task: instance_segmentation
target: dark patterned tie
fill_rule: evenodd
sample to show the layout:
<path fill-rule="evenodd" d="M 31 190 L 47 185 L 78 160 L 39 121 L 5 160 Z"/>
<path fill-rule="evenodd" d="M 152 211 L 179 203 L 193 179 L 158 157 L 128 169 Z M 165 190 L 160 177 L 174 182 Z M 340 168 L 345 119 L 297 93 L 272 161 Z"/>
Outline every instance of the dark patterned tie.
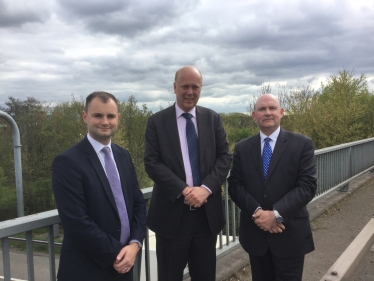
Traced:
<path fill-rule="evenodd" d="M 264 139 L 264 143 L 262 156 L 263 166 L 263 170 L 264 178 L 266 178 L 267 173 L 272 155 L 272 151 L 271 147 L 269 143 L 271 139 L 267 137 L 267 138 Z"/>
<path fill-rule="evenodd" d="M 108 180 L 110 184 L 113 194 L 117 207 L 121 223 L 121 230 L 120 241 L 123 245 L 127 245 L 130 234 L 130 231 L 128 215 L 123 193 L 122 189 L 116 166 L 115 165 L 114 160 L 111 155 L 109 147 L 105 147 L 101 150 L 105 153 L 105 168 L 107 175 Z"/>
<path fill-rule="evenodd" d="M 200 178 L 200 173 L 199 152 L 199 141 L 196 132 L 195 127 L 191 119 L 192 115 L 189 113 L 183 113 L 182 115 L 186 120 L 186 135 L 187 139 L 189 156 L 192 173 L 193 179 L 193 185 L 195 186 L 199 186 L 201 185 Z"/>

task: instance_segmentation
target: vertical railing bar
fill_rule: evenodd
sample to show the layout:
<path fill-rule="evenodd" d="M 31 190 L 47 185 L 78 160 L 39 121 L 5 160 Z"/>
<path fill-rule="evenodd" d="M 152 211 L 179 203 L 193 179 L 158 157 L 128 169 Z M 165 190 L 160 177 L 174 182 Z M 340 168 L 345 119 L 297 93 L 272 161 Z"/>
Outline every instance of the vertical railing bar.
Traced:
<path fill-rule="evenodd" d="M 145 269 L 146 281 L 151 281 L 150 266 L 150 257 L 149 240 L 149 230 L 147 226 L 146 230 L 145 243 L 144 241 L 145 247 Z M 146 203 L 146 211 L 148 214 L 148 205 L 149 201 L 147 198 Z"/>
<path fill-rule="evenodd" d="M 4 281 L 11 281 L 10 260 L 9 251 L 10 248 L 9 245 L 9 239 L 7 238 L 2 238 L 1 240 L 2 244 L 3 260 L 3 261 Z"/>
<path fill-rule="evenodd" d="M 27 265 L 28 277 L 29 281 L 35 281 L 34 270 L 33 250 L 32 233 L 32 231 L 27 231 L 26 234 L 26 245 L 27 261 Z"/>
<path fill-rule="evenodd" d="M 139 250 L 136 256 L 135 262 L 133 268 L 133 280 L 138 281 L 140 281 L 141 274 L 141 270 L 142 254 L 142 250 Z"/>
<path fill-rule="evenodd" d="M 224 194 L 225 200 L 225 207 L 226 223 L 226 227 L 225 225 L 226 231 L 226 244 L 228 247 L 229 243 L 229 214 L 228 197 L 229 197 L 228 192 L 228 182 L 226 177 L 225 184 L 225 196 Z"/>
<path fill-rule="evenodd" d="M 231 207 L 231 212 L 232 228 L 232 233 L 233 241 L 231 242 L 235 242 L 236 240 L 236 224 L 235 209 L 235 205 L 231 199 L 230 203 Z"/>
<path fill-rule="evenodd" d="M 56 272 L 55 257 L 54 238 L 54 234 L 53 225 L 51 225 L 47 227 L 48 231 L 48 242 L 49 260 L 50 277 L 50 281 L 56 281 Z"/>
<path fill-rule="evenodd" d="M 219 234 L 219 249 L 222 249 L 223 247 L 223 239 L 222 230 Z"/>

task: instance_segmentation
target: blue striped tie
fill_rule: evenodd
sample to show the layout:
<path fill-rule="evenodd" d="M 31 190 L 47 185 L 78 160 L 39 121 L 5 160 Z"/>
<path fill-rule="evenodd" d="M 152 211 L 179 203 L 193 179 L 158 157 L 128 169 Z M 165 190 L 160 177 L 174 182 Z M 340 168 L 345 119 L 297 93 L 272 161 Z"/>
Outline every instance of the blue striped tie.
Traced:
<path fill-rule="evenodd" d="M 195 127 L 191 119 L 192 118 L 192 114 L 188 113 L 183 113 L 182 115 L 186 120 L 186 135 L 187 139 L 189 156 L 193 179 L 193 185 L 195 186 L 199 186 L 201 185 L 200 178 L 200 174 L 199 153 L 199 141 L 196 132 Z"/>

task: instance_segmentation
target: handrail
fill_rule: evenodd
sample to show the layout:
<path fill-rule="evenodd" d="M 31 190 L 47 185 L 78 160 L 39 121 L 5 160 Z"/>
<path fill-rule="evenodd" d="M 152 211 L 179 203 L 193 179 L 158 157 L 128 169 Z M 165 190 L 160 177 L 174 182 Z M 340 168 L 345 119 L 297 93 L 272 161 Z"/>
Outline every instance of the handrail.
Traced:
<path fill-rule="evenodd" d="M 320 281 L 349 281 L 362 260 L 368 252 L 374 243 L 374 216 L 366 225 L 338 259 L 326 273 Z"/>
<path fill-rule="evenodd" d="M 22 173 L 21 150 L 20 135 L 19 130 L 17 125 L 13 118 L 8 114 L 5 112 L 0 110 L 0 117 L 4 118 L 11 126 L 13 134 L 14 159 L 15 171 L 16 186 L 17 202 L 17 211 L 18 217 L 20 217 L 24 216 L 24 207 L 23 196 Z"/>

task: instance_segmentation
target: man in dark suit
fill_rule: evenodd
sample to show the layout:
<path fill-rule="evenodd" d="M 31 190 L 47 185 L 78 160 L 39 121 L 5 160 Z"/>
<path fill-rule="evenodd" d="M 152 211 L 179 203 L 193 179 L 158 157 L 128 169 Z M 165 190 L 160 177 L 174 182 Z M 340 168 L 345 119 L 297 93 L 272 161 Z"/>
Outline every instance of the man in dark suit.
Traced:
<path fill-rule="evenodd" d="M 196 105 L 199 99 L 202 86 L 202 75 L 197 69 L 191 66 L 186 66 L 176 72 L 174 86 L 177 101 L 174 105 L 155 114 L 149 118 L 146 131 L 146 144 L 144 160 L 146 172 L 154 182 L 154 186 L 147 221 L 149 228 L 156 233 L 156 249 L 158 268 L 158 280 L 167 281 L 175 281 L 182 280 L 183 271 L 188 261 L 189 271 L 192 281 L 215 281 L 216 257 L 215 247 L 218 233 L 223 227 L 225 222 L 223 212 L 221 188 L 230 167 L 231 158 L 225 132 L 219 115 L 212 110 Z"/>
<path fill-rule="evenodd" d="M 119 117 L 117 99 L 112 95 L 105 92 L 94 92 L 87 97 L 83 118 L 88 128 L 88 134 L 84 139 L 55 158 L 52 167 L 53 189 L 57 206 L 64 231 L 64 238 L 61 252 L 58 276 L 58 281 L 96 281 L 111 280 L 132 281 L 132 269 L 136 255 L 145 236 L 146 220 L 146 210 L 144 198 L 139 188 L 135 170 L 130 155 L 128 151 L 111 142 L 111 138 L 117 128 Z"/>
<path fill-rule="evenodd" d="M 242 246 L 249 254 L 253 281 L 268 281 L 277 280 L 291 281 L 302 280 L 302 274 L 305 254 L 314 250 L 313 240 L 309 220 L 309 216 L 306 206 L 314 197 L 316 189 L 316 162 L 314 154 L 314 147 L 311 139 L 303 135 L 285 131 L 279 125 L 284 112 L 278 99 L 274 95 L 266 94 L 259 97 L 256 103 L 252 116 L 260 129 L 259 134 L 241 141 L 236 144 L 231 172 L 229 179 L 229 193 L 232 199 L 241 210 L 239 238 Z"/>

